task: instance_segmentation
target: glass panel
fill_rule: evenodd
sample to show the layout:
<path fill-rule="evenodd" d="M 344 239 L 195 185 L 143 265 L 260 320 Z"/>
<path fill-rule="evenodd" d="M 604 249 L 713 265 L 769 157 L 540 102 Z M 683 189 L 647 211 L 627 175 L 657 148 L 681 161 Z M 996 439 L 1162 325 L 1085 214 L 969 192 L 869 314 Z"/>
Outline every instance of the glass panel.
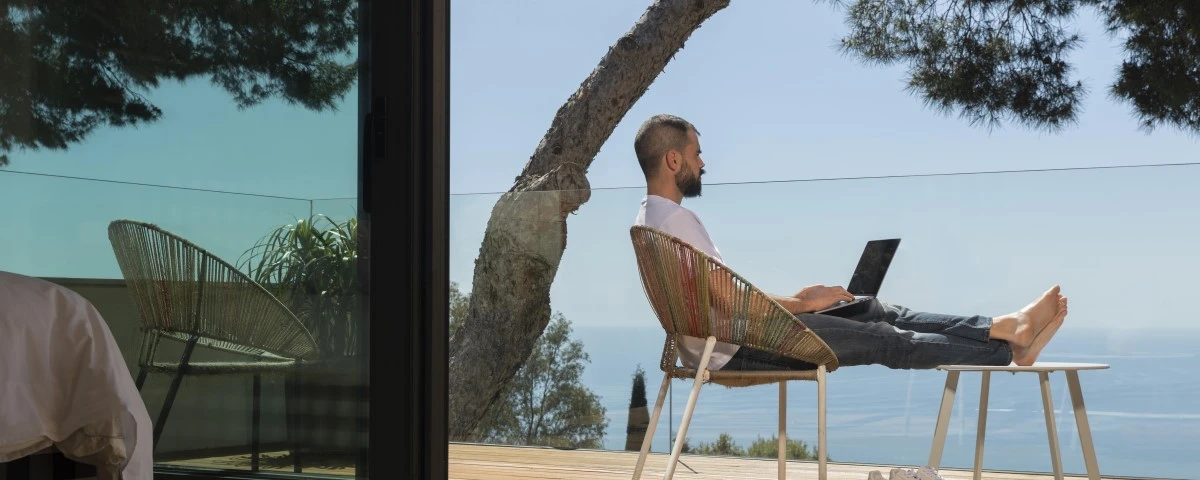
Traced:
<path fill-rule="evenodd" d="M 897 237 L 904 239 L 881 291 L 882 300 L 936 313 L 998 315 L 1019 309 L 1057 282 L 1070 299 L 1070 314 L 1040 361 L 1108 363 L 1109 369 L 1079 373 L 1101 473 L 1112 476 L 1193 478 L 1200 465 L 1193 447 L 1200 438 L 1200 409 L 1190 400 L 1200 392 L 1200 358 L 1193 352 L 1200 335 L 1186 292 L 1200 263 L 1197 251 L 1196 138 L 1167 125 L 1141 130 L 1136 106 L 1104 94 L 1129 51 L 1098 15 L 1074 15 L 1061 25 L 1084 40 L 1064 58 L 1087 92 L 1072 110 L 1079 115 L 1053 133 L 1029 128 L 1006 116 L 996 125 L 973 124 L 960 110 L 931 108 L 920 91 L 907 91 L 909 65 L 866 65 L 837 48 L 847 30 L 847 10 L 817 2 L 763 1 L 732 4 L 703 22 L 663 68 L 655 64 L 622 76 L 617 66 L 596 67 L 606 53 L 621 52 L 631 28 L 646 24 L 647 2 L 494 2 L 459 0 L 453 13 L 451 279 L 461 296 L 452 300 L 452 316 L 465 324 L 476 271 L 495 272 L 502 262 L 530 255 L 555 272 L 547 297 L 539 289 L 515 315 L 520 325 L 498 324 L 475 340 L 501 349 L 451 359 L 451 375 L 482 357 L 491 365 L 522 340 L 544 333 L 523 322 L 532 316 L 566 319 L 583 352 L 575 398 L 597 399 L 598 408 L 577 409 L 565 423 L 601 428 L 600 448 L 635 451 L 662 378 L 659 366 L 664 337 L 640 283 L 628 233 L 645 191 L 631 144 L 642 121 L 657 113 L 676 113 L 697 125 L 709 173 L 703 196 L 683 203 L 699 214 L 729 266 L 765 291 L 787 296 L 810 284 L 846 285 L 867 240 Z M 835 465 L 868 464 L 879 470 L 927 463 L 946 374 L 931 370 L 896 370 L 875 366 L 846 366 L 829 375 L 828 452 Z M 984 468 L 1052 474 L 1047 428 L 1036 374 L 992 376 Z M 691 453 L 741 453 L 773 456 L 777 416 L 777 389 L 770 387 L 731 389 L 704 387 L 686 438 Z M 515 445 L 595 446 L 557 430 L 497 434 L 527 426 L 536 408 L 521 403 L 541 391 L 527 368 L 510 381 L 477 430 L 451 444 L 452 470 L 475 472 L 474 454 L 528 461 Z M 586 163 L 591 198 L 558 229 L 558 192 L 522 193 L 524 207 L 499 215 L 494 208 L 539 147 L 563 146 L 554 158 Z M 972 468 L 981 375 L 962 374 L 941 465 Z M 1065 377 L 1057 371 L 1048 380 L 1065 471 L 1084 475 L 1082 448 Z M 605 93 L 622 90 L 637 76 L 654 75 L 649 89 L 633 94 L 630 109 L 559 128 L 551 123 L 575 106 L 603 104 L 575 93 L 583 85 Z M 789 388 L 787 430 L 813 452 L 816 441 L 815 385 L 798 381 Z M 674 381 L 652 440 L 654 452 L 670 451 L 692 383 Z M 524 290 L 535 275 L 509 272 L 482 279 L 502 298 Z M 642 368 L 647 409 L 634 406 L 634 372 Z M 597 153 L 576 151 L 598 132 L 609 135 Z M 480 250 L 488 228 L 509 234 L 489 250 Z M 479 304 L 479 318 L 497 318 L 497 298 Z M 490 400 L 490 393 L 466 389 L 474 405 Z M 574 460 L 627 457 L 557 453 Z M 509 364 L 485 373 L 507 375 Z M 508 240 L 525 236 L 533 246 Z M 586 478 L 587 466 L 571 473 Z"/>
<path fill-rule="evenodd" d="M 1200 431 L 1200 412 L 1194 405 L 1200 361 L 1191 347 L 1200 337 L 1190 314 L 1190 303 L 1173 291 L 1200 269 L 1200 256 L 1191 245 L 1196 241 L 1200 196 L 1192 186 L 1200 167 L 1147 168 L 841 181 L 705 186 L 702 197 L 683 201 L 703 220 L 729 266 L 764 290 L 786 296 L 809 284 L 845 285 L 867 240 L 898 237 L 903 240 L 880 294 L 883 300 L 930 312 L 998 315 L 1016 311 L 1056 282 L 1070 299 L 1070 315 L 1039 361 L 1105 363 L 1111 369 L 1079 373 L 1096 449 L 1104 475 L 1181 478 L 1200 467 L 1188 454 Z M 567 246 L 553 283 L 549 307 L 571 321 L 572 336 L 589 356 L 579 382 L 598 397 L 607 423 L 601 443 L 604 449 L 626 450 L 633 373 L 639 366 L 646 371 L 646 394 L 651 410 L 661 377 L 658 365 L 664 338 L 640 286 L 628 232 L 644 193 L 642 188 L 597 190 L 575 216 L 569 216 Z M 845 366 L 828 376 L 829 455 L 836 461 L 900 466 L 926 463 L 946 374 L 929 370 L 892 370 L 882 366 Z M 1049 472 L 1052 470 L 1036 374 L 993 375 L 989 406 L 986 469 Z M 777 393 L 775 387 L 729 388 L 703 388 L 687 437 L 693 450 L 727 432 L 742 449 L 777 429 Z M 469 293 L 479 249 L 497 195 L 457 195 L 452 198 L 451 277 L 463 293 Z M 979 400 L 979 374 L 963 374 L 951 419 L 942 466 L 971 468 Z M 1075 418 L 1063 373 L 1052 373 L 1049 381 L 1066 472 L 1085 473 Z M 815 384 L 791 383 L 788 405 L 788 430 L 792 438 L 816 445 Z M 653 451 L 669 451 L 669 433 L 678 429 L 691 381 L 675 381 L 654 437 Z M 483 440 L 521 445 L 528 439 Z M 538 439 L 547 445 L 561 439 Z"/>
<path fill-rule="evenodd" d="M 222 0 L 189 7 L 152 3 L 127 12 L 108 3 L 48 6 L 35 1 L 0 8 L 0 50 L 10 68 L 0 75 L 0 146 L 8 164 L 0 166 L 0 201 L 9 207 L 6 233 L 0 241 L 0 269 L 19 275 L 2 277 L 22 286 L 39 278 L 66 288 L 66 301 L 95 306 L 96 318 L 53 307 L 53 299 L 17 289 L 35 316 L 22 317 L 58 327 L 32 331 L 34 345 L 91 352 L 123 359 L 127 371 L 103 371 L 108 381 L 85 393 L 69 382 L 93 374 L 76 364 L 54 365 L 53 391 L 77 392 L 71 408 L 55 409 L 57 398 L 31 397 L 48 408 L 24 421 L 4 417 L 0 432 L 30 432 L 26 439 L 0 435 L 0 459 L 13 454 L 12 445 L 70 449 L 70 443 L 50 444 L 50 424 L 68 424 L 61 412 L 78 412 L 78 405 L 115 405 L 118 417 L 97 414 L 69 419 L 80 428 L 114 428 L 117 439 L 100 454 L 119 459 L 129 449 L 131 469 L 169 471 L 228 471 L 242 478 L 260 471 L 354 476 L 358 435 L 356 422 L 366 387 L 360 383 L 355 334 L 364 322 L 356 276 L 358 160 L 357 1 L 247 3 Z M 6 358 L 5 353 L 45 354 L 5 344 L 21 338 L 0 336 L 0 365 L 32 363 L 31 358 Z M 0 383 L 10 386 L 36 384 L 26 370 L 0 368 Z"/>

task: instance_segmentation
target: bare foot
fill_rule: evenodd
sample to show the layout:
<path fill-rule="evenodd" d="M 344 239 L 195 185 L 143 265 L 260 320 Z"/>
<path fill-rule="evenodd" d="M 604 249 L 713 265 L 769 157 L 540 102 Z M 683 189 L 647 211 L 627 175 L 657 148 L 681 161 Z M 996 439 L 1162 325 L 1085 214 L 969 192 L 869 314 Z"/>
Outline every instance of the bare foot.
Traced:
<path fill-rule="evenodd" d="M 1020 347 L 1013 345 L 1013 362 L 1020 366 L 1029 366 L 1035 363 L 1039 355 L 1062 325 L 1068 312 L 1067 297 L 1062 297 L 1059 301 L 1059 308 L 1057 313 L 1049 323 L 1036 335 L 1034 339 L 1028 347 Z"/>
<path fill-rule="evenodd" d="M 1039 298 L 1017 312 L 994 319 L 991 335 L 993 339 L 1006 341 L 1015 348 L 1025 349 L 1032 344 L 1039 333 L 1045 328 L 1058 316 L 1060 308 L 1059 304 L 1063 298 L 1060 293 L 1060 287 L 1056 285 L 1048 290 Z"/>

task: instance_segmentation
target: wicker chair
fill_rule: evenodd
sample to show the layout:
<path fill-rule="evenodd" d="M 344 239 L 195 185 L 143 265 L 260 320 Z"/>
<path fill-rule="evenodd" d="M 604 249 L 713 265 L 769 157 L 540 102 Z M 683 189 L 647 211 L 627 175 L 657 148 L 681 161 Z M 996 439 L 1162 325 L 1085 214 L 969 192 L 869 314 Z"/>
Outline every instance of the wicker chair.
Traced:
<path fill-rule="evenodd" d="M 831 349 L 815 334 L 775 301 L 721 263 L 679 239 L 657 230 L 635 225 L 630 231 L 645 294 L 667 335 L 660 366 L 665 373 L 633 476 L 635 480 L 640 478 L 671 378 L 695 379 L 667 468 L 665 478 L 672 479 L 701 386 L 709 382 L 730 387 L 742 387 L 779 382 L 778 479 L 786 478 L 786 382 L 792 380 L 811 380 L 817 382 L 818 402 L 818 463 L 820 480 L 827 479 L 825 411 L 826 407 L 825 374 L 837 369 L 838 361 Z M 717 341 L 768 351 L 816 365 L 818 369 L 803 371 L 742 371 L 710 370 L 706 368 Z M 708 340 L 698 368 L 686 368 L 678 365 L 677 340 L 684 335 Z"/>
<path fill-rule="evenodd" d="M 174 374 L 164 404 L 154 425 L 153 443 L 157 445 L 184 375 L 253 374 L 252 449 L 252 470 L 258 468 L 261 375 L 271 373 L 294 374 L 303 360 L 314 357 L 319 352 L 314 338 L 295 316 L 274 296 L 234 267 L 192 243 L 151 224 L 127 220 L 116 220 L 109 225 L 109 238 L 129 291 L 140 315 L 143 334 L 138 363 L 137 389 L 141 389 L 149 372 Z M 246 361 L 192 362 L 191 357 L 196 346 L 242 355 Z M 176 362 L 155 361 L 155 354 L 163 339 L 184 343 L 182 357 Z M 288 414 L 289 427 L 293 416 Z"/>

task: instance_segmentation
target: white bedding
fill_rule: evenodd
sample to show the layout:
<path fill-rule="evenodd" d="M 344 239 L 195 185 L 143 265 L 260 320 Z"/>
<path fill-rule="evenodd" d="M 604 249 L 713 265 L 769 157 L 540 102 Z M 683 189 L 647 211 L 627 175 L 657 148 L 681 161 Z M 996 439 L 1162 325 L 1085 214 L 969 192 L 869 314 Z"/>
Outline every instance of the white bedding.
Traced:
<path fill-rule="evenodd" d="M 99 479 L 126 480 L 153 479 L 152 438 L 151 420 L 112 334 L 104 320 L 91 303 L 69 289 L 38 279 L 0 271 L 0 463 L 14 460 L 53 446 L 75 461 L 96 465 Z"/>

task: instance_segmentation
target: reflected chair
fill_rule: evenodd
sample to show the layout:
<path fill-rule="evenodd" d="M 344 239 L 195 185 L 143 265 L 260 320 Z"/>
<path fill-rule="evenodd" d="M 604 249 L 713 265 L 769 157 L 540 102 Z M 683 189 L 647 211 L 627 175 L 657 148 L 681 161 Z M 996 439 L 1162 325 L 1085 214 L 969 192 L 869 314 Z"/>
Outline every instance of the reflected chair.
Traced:
<path fill-rule="evenodd" d="M 827 479 L 826 444 L 826 373 L 838 369 L 838 360 L 827 344 L 774 300 L 719 262 L 685 242 L 666 233 L 644 226 L 633 226 L 630 231 L 642 283 L 648 300 L 666 334 L 660 365 L 664 376 L 633 476 L 635 480 L 640 478 L 671 378 L 695 379 L 666 470 L 665 479 L 672 479 L 702 384 L 713 383 L 729 387 L 743 387 L 774 383 L 779 385 L 778 479 L 786 478 L 786 383 L 793 380 L 817 381 L 818 405 L 818 457 L 819 479 Z M 804 361 L 816 366 L 816 370 L 794 371 L 740 371 L 710 370 L 706 368 L 717 341 L 753 348 Z M 682 335 L 708 340 L 698 368 L 688 368 L 678 365 L 677 345 Z"/>
<path fill-rule="evenodd" d="M 141 389 L 149 372 L 172 374 L 173 378 L 154 427 L 153 442 L 157 445 L 184 375 L 253 374 L 252 409 L 252 470 L 258 470 L 261 377 L 264 373 L 291 376 L 297 373 L 302 361 L 317 356 L 318 348 L 314 338 L 293 313 L 273 295 L 236 268 L 194 244 L 152 224 L 128 220 L 116 220 L 109 225 L 108 233 L 117 261 L 141 320 L 143 335 L 138 362 L 137 389 Z M 193 362 L 191 358 L 196 346 L 239 355 L 244 361 Z M 155 361 L 155 356 L 163 339 L 183 343 L 182 357 L 176 362 Z M 293 449 L 293 462 L 299 472 L 298 451 Z M 292 427 L 293 415 L 288 413 L 288 426 Z"/>

